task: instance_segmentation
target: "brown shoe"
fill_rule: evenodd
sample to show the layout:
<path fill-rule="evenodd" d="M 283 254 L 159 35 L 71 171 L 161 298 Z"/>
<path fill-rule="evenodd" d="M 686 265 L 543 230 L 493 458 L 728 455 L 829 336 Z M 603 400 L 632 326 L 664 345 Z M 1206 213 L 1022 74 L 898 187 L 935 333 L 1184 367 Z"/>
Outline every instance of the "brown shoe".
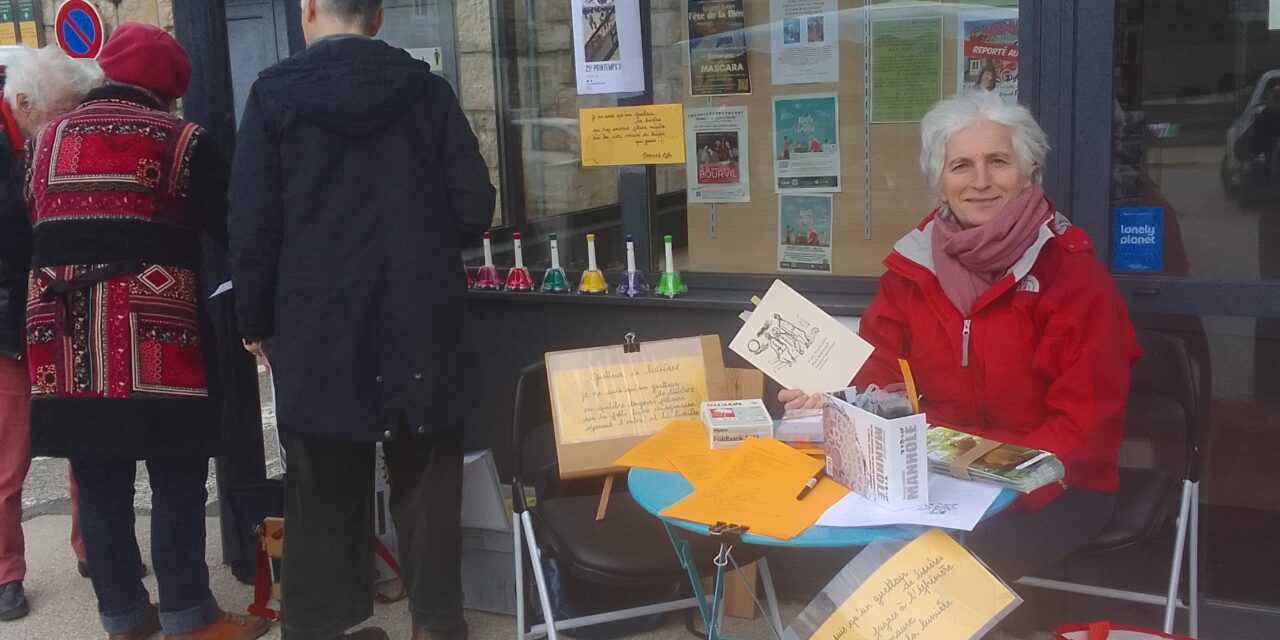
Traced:
<path fill-rule="evenodd" d="M 253 640 L 262 636 L 270 629 L 271 622 L 265 618 L 243 615 L 222 611 L 218 618 L 207 626 L 188 634 L 170 635 L 165 636 L 166 640 Z"/>
<path fill-rule="evenodd" d="M 145 640 L 161 630 L 157 606 L 151 605 L 150 609 L 143 621 L 133 628 L 123 633 L 111 634 L 108 636 L 108 640 Z"/>
<path fill-rule="evenodd" d="M 367 627 L 356 631 L 339 636 L 334 640 L 389 640 L 389 635 L 382 629 L 378 627 Z"/>

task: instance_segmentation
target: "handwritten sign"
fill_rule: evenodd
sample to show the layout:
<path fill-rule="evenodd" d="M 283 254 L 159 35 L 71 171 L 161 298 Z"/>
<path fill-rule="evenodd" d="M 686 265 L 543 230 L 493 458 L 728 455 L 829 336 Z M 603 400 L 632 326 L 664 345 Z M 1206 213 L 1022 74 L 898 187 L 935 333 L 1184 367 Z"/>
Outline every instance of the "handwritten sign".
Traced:
<path fill-rule="evenodd" d="M 571 391 L 558 393 L 561 422 L 561 443 L 574 443 L 648 434 L 653 433 L 673 420 L 684 418 L 697 418 L 701 403 L 707 399 L 705 373 L 700 356 L 647 362 L 627 363 L 606 367 L 563 371 L 556 374 L 555 387 Z"/>
<path fill-rule="evenodd" d="M 581 109 L 579 118 L 582 165 L 587 166 L 662 164 L 681 164 L 685 162 L 683 122 L 683 107 L 680 103 L 645 106 Z"/>
<path fill-rule="evenodd" d="M 676 420 L 691 420 L 700 424 L 699 410 L 702 401 L 724 399 L 726 388 L 722 354 L 718 336 L 702 336 L 640 343 L 639 352 L 627 353 L 620 345 L 546 353 L 545 359 L 561 477 L 579 477 L 607 474 L 621 469 L 614 461 L 642 440 Z"/>
<path fill-rule="evenodd" d="M 857 588 L 811 636 L 816 640 L 953 640 L 977 637 L 1018 603 L 1017 597 L 970 553 L 939 529 L 931 529 L 896 553 Z"/>

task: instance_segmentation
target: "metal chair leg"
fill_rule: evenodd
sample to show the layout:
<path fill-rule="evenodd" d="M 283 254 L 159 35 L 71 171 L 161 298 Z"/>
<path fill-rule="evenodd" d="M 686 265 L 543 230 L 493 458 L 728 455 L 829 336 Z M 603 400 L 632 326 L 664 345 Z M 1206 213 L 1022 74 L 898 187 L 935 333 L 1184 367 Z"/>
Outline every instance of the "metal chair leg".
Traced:
<path fill-rule="evenodd" d="M 1188 599 L 1189 617 L 1189 636 L 1198 638 L 1198 620 L 1200 595 L 1199 586 L 1199 576 L 1200 562 L 1199 555 L 1200 545 L 1199 541 L 1200 521 L 1199 516 L 1200 494 L 1200 486 L 1198 481 L 1191 483 L 1192 494 L 1189 524 L 1190 532 L 1189 587 Z"/>
<path fill-rule="evenodd" d="M 523 573 L 523 554 L 522 525 L 520 515 L 513 511 L 512 516 L 513 533 L 514 567 L 516 598 L 515 604 L 516 616 L 517 640 L 525 640 L 526 629 L 525 622 L 525 598 L 524 591 L 525 585 Z"/>
<path fill-rule="evenodd" d="M 774 628 L 779 637 L 782 637 L 784 630 L 781 620 L 777 597 L 768 563 L 766 557 L 762 557 L 756 562 L 760 575 L 761 581 L 769 609 L 770 622 Z"/>
<path fill-rule="evenodd" d="M 1172 633 L 1178 598 L 1178 593 L 1191 509 L 1192 485 L 1191 481 L 1184 481 L 1180 505 L 1176 538 L 1168 587 L 1163 629 L 1165 633 Z"/>
<path fill-rule="evenodd" d="M 541 561 L 541 553 L 536 541 L 530 513 L 526 510 L 522 515 L 523 527 L 537 586 L 547 634 L 548 640 L 558 640 L 558 635 L 555 625 L 554 613 L 550 604 L 548 591 Z"/>

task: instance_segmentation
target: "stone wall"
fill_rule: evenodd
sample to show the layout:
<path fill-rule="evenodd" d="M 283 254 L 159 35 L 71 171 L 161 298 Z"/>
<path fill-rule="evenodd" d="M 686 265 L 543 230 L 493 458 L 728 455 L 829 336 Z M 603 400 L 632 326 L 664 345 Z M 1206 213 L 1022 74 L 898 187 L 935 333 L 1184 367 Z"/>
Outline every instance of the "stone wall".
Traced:
<path fill-rule="evenodd" d="M 498 130 L 495 82 L 495 61 L 489 0 L 455 0 L 455 25 L 457 36 L 460 102 L 475 134 L 489 170 L 491 183 L 498 186 L 501 178 L 498 145 Z M 494 213 L 494 224 L 501 223 L 502 202 L 500 195 Z"/>

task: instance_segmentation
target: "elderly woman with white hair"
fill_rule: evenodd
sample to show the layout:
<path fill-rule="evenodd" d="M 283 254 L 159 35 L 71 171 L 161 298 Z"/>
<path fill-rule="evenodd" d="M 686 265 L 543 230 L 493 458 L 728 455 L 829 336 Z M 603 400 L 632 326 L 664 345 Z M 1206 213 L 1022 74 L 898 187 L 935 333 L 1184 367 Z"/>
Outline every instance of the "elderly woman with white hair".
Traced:
<path fill-rule="evenodd" d="M 856 385 L 901 383 L 898 359 L 908 359 L 929 421 L 986 438 L 1054 452 L 1066 467 L 1065 480 L 1020 497 L 1007 512 L 980 524 L 965 542 L 1004 579 L 1013 580 L 1051 564 L 1094 539 L 1112 514 L 1118 485 L 1117 452 L 1124 425 L 1131 362 L 1140 354 L 1124 303 L 1086 233 L 1070 223 L 1041 190 L 1041 182 L 1048 145 L 1045 134 L 1025 107 L 1006 104 L 993 92 L 970 91 L 939 102 L 922 120 L 921 168 L 939 206 L 901 240 L 885 260 L 887 270 L 858 330 L 877 349 L 855 379 Z M 815 405 L 819 399 L 800 390 L 782 390 L 778 396 L 790 409 Z"/>

